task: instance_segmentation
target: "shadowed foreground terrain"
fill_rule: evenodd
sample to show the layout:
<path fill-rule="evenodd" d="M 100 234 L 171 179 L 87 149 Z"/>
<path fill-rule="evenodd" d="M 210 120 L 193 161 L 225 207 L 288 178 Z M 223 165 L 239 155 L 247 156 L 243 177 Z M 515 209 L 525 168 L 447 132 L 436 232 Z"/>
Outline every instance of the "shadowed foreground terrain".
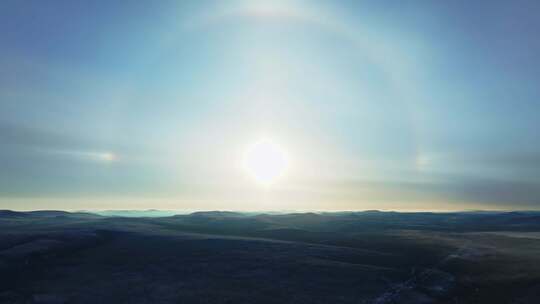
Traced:
<path fill-rule="evenodd" d="M 59 211 L 16 212 L 0 210 L 0 303 L 540 303 L 540 212 L 397 213 L 372 211 L 343 213 L 249 214 L 229 212 L 202 212 L 164 217 L 116 217 L 85 213 L 70 213 Z"/>

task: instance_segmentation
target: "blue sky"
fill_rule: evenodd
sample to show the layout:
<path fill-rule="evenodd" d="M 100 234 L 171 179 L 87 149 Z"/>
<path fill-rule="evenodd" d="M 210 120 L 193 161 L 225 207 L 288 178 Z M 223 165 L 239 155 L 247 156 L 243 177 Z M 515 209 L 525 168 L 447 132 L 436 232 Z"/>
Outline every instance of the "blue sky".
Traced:
<path fill-rule="evenodd" d="M 252 1 L 116 1 L 1 1 L 0 10 L 0 207 L 14 209 L 126 209 L 139 208 L 263 210 L 351 210 L 374 209 L 422 210 L 489 209 L 538 209 L 540 205 L 540 85 L 540 41 L 538 37 L 540 3 L 534 1 L 319 1 Z M 269 138 L 285 149 L 291 161 L 287 173 L 270 188 L 256 184 L 240 166 L 245 149 L 261 138 Z"/>

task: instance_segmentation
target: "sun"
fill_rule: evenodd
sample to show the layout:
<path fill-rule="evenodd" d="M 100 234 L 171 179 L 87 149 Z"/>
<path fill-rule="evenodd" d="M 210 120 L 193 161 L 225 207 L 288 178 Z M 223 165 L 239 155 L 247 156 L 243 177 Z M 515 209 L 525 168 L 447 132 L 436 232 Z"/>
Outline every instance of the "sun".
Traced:
<path fill-rule="evenodd" d="M 244 169 L 260 184 L 267 186 L 273 184 L 276 180 L 284 175 L 289 165 L 289 161 L 287 153 L 282 147 L 267 139 L 261 139 L 248 147 L 244 153 L 243 162 Z"/>

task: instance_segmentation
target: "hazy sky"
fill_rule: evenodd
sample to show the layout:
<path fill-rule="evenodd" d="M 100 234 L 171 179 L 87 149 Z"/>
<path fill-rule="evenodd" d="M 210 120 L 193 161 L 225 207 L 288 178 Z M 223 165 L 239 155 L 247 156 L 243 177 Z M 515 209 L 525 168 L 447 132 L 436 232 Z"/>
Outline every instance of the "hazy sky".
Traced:
<path fill-rule="evenodd" d="M 4 1 L 0 1 L 0 209 L 133 209 L 138 208 L 264 210 L 453 209 L 540 209 L 540 1 L 72 1 Z M 246 148 L 262 138 L 271 139 L 287 152 L 289 163 L 286 173 L 270 186 L 259 185 L 241 166 Z"/>

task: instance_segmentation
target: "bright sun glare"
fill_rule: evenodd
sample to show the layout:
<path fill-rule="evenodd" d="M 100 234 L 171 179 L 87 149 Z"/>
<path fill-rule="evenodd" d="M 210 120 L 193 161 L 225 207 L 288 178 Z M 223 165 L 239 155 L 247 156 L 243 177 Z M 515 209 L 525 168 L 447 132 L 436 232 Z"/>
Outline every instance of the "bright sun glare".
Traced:
<path fill-rule="evenodd" d="M 259 183 L 263 185 L 270 185 L 276 181 L 279 177 L 283 176 L 289 165 L 287 154 L 280 146 L 267 139 L 263 139 L 258 141 L 250 146 L 249 146 L 244 155 L 243 164 L 246 171 Z"/>

